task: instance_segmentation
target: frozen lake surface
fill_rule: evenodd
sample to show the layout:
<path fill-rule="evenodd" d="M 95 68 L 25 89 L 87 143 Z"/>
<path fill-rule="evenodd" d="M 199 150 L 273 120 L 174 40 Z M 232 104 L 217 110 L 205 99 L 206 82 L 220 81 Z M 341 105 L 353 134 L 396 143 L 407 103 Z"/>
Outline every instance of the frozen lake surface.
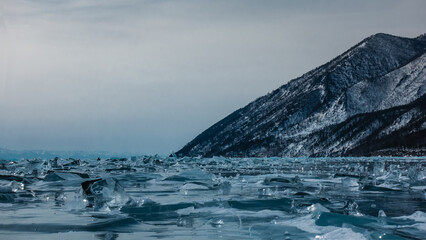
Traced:
<path fill-rule="evenodd" d="M 215 158 L 165 158 L 152 156 L 125 159 L 79 160 L 70 159 L 0 160 L 0 239 L 201 239 L 426 239 L 426 158 L 243 158 L 239 159 Z"/>

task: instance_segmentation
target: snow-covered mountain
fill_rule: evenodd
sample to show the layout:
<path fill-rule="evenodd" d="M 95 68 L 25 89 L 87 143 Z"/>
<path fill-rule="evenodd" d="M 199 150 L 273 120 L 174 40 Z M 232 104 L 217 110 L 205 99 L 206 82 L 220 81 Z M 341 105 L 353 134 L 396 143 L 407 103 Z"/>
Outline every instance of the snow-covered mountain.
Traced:
<path fill-rule="evenodd" d="M 328 156 L 386 154 L 395 154 L 418 153 L 426 149 L 424 97 L 426 93 L 426 34 L 411 39 L 382 34 L 377 34 L 365 39 L 338 57 L 292 81 L 236 111 L 206 130 L 180 150 L 176 154 L 191 156 L 212 156 L 216 155 L 231 156 Z M 388 137 L 398 139 L 399 134 L 408 137 L 412 143 L 383 143 Z M 402 132 L 406 128 L 410 128 L 412 132 Z"/>

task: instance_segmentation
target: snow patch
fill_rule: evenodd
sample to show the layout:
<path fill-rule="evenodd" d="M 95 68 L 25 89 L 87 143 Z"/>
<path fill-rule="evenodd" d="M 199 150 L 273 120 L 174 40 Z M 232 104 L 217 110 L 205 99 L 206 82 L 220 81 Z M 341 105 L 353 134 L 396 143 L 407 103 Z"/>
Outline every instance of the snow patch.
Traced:
<path fill-rule="evenodd" d="M 393 132 L 398 130 L 407 125 L 408 121 L 409 123 L 413 117 L 414 112 L 412 109 L 411 111 L 407 112 L 402 115 L 391 124 L 391 125 L 381 132 L 380 136 L 384 136 L 389 134 Z"/>

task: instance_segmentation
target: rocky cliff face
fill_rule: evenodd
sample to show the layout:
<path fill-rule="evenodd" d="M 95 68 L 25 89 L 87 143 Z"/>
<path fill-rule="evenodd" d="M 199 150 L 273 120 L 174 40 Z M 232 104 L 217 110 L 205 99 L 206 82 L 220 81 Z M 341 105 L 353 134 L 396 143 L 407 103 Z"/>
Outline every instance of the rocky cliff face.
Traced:
<path fill-rule="evenodd" d="M 424 141 L 426 137 L 421 127 L 413 127 L 418 135 L 410 135 L 414 145 L 388 144 L 375 144 L 373 149 L 368 148 L 367 141 L 382 141 L 385 136 L 393 136 L 400 132 L 376 132 L 380 129 L 391 128 L 398 125 L 398 130 L 413 125 L 416 119 L 424 125 L 424 111 L 411 109 L 426 92 L 426 35 L 411 39 L 382 34 L 376 34 L 366 39 L 333 60 L 288 83 L 231 114 L 202 133 L 180 150 L 177 155 L 198 156 L 212 156 L 217 155 L 241 157 L 246 156 L 320 156 L 365 155 L 382 153 L 397 154 L 397 149 L 411 149 L 417 152 L 426 147 Z M 403 113 L 395 107 L 412 110 Z M 379 116 L 387 116 L 385 121 Z M 424 109 L 416 105 L 416 109 Z M 371 125 L 367 126 L 369 120 Z"/>

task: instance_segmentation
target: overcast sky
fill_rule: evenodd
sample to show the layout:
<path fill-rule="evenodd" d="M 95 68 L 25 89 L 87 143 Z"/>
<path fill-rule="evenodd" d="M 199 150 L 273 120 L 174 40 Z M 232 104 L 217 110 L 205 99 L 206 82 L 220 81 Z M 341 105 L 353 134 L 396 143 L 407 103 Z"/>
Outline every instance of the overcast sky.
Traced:
<path fill-rule="evenodd" d="M 202 1 L 78 0 L 0 0 L 0 147 L 20 150 L 26 149 L 106 151 L 168 154 L 179 149 L 208 127 L 240 107 L 333 58 L 371 34 L 380 32 L 409 37 L 414 37 L 426 32 L 426 0 L 345 1 L 341 0 L 331 1 Z"/>

